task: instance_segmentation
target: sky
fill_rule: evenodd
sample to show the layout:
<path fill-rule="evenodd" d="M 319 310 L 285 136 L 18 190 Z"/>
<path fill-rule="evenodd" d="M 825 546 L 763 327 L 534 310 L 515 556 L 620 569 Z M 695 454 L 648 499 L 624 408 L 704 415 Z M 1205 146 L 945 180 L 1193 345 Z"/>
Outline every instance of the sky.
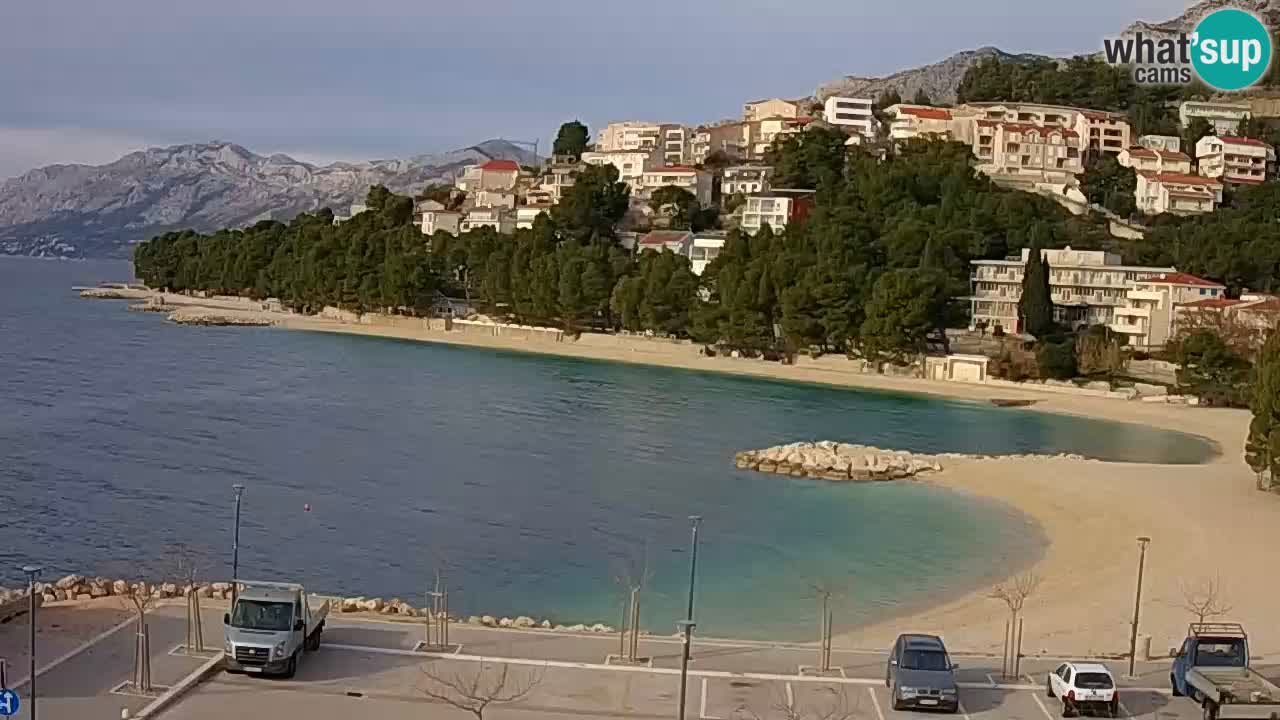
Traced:
<path fill-rule="evenodd" d="M 609 121 L 631 119 L 695 124 L 738 115 L 747 99 L 807 96 L 821 83 L 847 74 L 876 76 L 942 59 L 957 51 L 991 44 L 1007 51 L 1064 55 L 1098 50 L 1104 36 L 1117 33 L 1135 19 L 1163 20 L 1183 12 L 1186 0 L 1077 0 L 1070 2 L 987 0 L 654 0 L 549 0 L 518 2 L 511 0 L 201 0 L 8 0 L 0 24 L 0 179 L 51 163 L 104 163 L 143 147 L 215 140 L 231 140 L 261 154 L 281 152 L 312 162 L 403 157 L 458 148 L 496 137 L 549 143 L 560 123 L 580 118 L 594 130 Z"/>

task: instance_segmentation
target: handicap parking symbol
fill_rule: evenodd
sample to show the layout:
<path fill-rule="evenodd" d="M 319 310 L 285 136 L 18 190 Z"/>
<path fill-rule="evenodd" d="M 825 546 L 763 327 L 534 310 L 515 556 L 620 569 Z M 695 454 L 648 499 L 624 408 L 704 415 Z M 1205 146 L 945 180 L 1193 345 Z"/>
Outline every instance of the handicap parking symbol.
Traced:
<path fill-rule="evenodd" d="M 20 705 L 19 695 L 15 691 L 8 689 L 0 689 L 0 717 L 9 717 L 14 715 L 18 712 Z"/>

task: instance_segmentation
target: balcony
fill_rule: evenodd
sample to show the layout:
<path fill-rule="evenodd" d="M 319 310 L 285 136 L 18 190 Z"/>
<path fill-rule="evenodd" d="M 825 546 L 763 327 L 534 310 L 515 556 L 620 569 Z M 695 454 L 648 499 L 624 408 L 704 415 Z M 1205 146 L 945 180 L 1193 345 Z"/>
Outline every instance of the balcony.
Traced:
<path fill-rule="evenodd" d="M 1123 306 L 1114 308 L 1114 315 L 1118 317 L 1122 316 L 1140 318 L 1150 318 L 1151 312 L 1148 308 L 1129 306 Z"/>
<path fill-rule="evenodd" d="M 1108 325 L 1109 329 L 1117 333 L 1135 336 L 1145 336 L 1147 332 L 1145 327 L 1137 324 L 1130 324 L 1118 322 L 1114 322 Z"/>

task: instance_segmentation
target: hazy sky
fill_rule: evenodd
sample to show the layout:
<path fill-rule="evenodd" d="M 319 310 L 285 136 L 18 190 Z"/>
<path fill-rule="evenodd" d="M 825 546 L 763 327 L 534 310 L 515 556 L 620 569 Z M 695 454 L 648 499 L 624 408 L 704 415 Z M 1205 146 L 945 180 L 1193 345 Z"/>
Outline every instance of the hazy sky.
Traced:
<path fill-rule="evenodd" d="M 563 121 L 580 117 L 594 129 L 610 120 L 629 118 L 693 123 L 737 115 L 748 98 L 807 95 L 822 81 L 848 74 L 878 75 L 940 59 L 958 50 L 993 44 L 1006 50 L 1064 54 L 1091 52 L 1134 19 L 1162 20 L 1182 12 L 1185 0 L 1078 0 L 1071 2 L 984 0 L 648 0 L 624 3 L 613 0 L 448 0 L 114 0 L 7 0 L 0 23 L 0 179 L 52 162 L 104 162 L 143 146 L 227 139 L 261 153 L 284 152 L 312 161 L 393 157 L 451 149 L 494 137 L 545 140 Z"/>

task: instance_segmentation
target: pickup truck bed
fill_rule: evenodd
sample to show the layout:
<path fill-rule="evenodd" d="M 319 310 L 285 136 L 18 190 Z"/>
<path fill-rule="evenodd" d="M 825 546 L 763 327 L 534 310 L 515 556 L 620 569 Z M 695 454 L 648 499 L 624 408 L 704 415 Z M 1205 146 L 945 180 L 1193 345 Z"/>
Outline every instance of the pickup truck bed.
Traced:
<path fill-rule="evenodd" d="M 1187 682 L 1205 696 L 1204 702 L 1212 704 L 1212 712 L 1206 706 L 1205 718 L 1240 719 L 1268 719 L 1280 717 L 1280 688 L 1252 669 L 1236 667 L 1198 667 L 1187 670 Z"/>

